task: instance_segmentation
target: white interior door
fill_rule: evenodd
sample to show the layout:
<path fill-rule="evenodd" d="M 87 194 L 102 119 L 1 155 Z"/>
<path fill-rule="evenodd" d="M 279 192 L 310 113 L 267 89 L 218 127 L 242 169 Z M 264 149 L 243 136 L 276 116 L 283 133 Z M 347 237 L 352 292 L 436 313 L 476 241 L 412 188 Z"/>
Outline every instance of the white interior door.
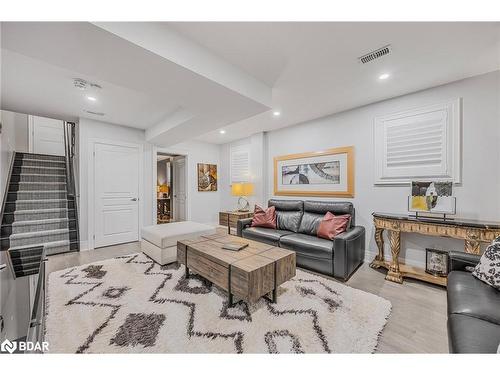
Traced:
<path fill-rule="evenodd" d="M 173 216 L 175 221 L 186 221 L 186 200 L 187 196 L 186 189 L 186 165 L 185 156 L 173 158 L 173 184 L 174 188 L 173 193 L 173 205 L 174 211 Z"/>
<path fill-rule="evenodd" d="M 94 225 L 94 233 L 95 237 L 94 248 L 139 240 L 139 184 L 140 158 L 139 147 L 95 143 L 94 148 Z"/>
<path fill-rule="evenodd" d="M 64 134 L 63 121 L 54 119 L 36 116 L 30 116 L 31 125 L 30 140 L 30 148 L 31 152 L 41 154 L 58 155 L 63 156 L 65 155 L 64 140 Z"/>

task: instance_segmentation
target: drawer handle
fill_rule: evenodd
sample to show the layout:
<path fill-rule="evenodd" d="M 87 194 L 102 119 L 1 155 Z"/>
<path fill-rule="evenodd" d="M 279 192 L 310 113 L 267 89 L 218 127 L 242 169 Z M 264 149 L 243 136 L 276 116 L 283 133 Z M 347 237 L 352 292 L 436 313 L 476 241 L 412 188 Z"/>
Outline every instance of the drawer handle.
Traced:
<path fill-rule="evenodd" d="M 0 267 L 0 271 L 1 271 L 7 267 L 7 265 L 5 264 L 1 264 Z"/>

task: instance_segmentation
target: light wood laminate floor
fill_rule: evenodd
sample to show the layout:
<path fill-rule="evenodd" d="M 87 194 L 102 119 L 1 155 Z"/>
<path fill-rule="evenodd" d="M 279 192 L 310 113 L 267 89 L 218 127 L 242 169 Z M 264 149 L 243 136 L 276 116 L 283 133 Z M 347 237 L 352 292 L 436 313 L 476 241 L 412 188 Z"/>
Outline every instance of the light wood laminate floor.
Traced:
<path fill-rule="evenodd" d="M 392 304 L 392 311 L 387 324 L 383 331 L 376 353 L 448 353 L 446 318 L 446 288 L 431 285 L 423 282 L 407 280 L 402 284 L 397 284 L 385 280 L 385 272 L 371 269 L 366 262 L 356 272 L 346 284 L 355 288 L 378 295 L 389 300 Z M 141 251 L 139 242 L 130 243 L 74 253 L 50 256 L 47 265 L 47 274 L 54 271 L 133 253 Z"/>

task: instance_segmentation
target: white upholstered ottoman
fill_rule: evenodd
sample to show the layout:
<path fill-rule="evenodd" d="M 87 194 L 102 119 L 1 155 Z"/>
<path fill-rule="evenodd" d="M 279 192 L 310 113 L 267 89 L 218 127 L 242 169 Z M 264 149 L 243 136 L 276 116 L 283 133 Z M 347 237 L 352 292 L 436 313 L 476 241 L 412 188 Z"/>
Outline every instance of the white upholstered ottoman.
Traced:
<path fill-rule="evenodd" d="M 164 265 L 176 261 L 177 255 L 177 241 L 186 239 L 195 238 L 202 235 L 214 234 L 216 231 L 215 227 L 190 221 L 168 223 L 144 227 L 141 229 L 141 251 L 161 265 Z"/>

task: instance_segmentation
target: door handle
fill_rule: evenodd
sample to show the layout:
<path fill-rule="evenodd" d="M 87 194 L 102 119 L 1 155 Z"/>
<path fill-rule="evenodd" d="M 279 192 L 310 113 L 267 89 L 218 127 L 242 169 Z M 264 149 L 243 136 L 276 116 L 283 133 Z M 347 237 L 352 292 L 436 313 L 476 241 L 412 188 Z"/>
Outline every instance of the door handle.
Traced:
<path fill-rule="evenodd" d="M 137 201 L 139 199 L 135 198 L 132 198 L 131 201 Z"/>

